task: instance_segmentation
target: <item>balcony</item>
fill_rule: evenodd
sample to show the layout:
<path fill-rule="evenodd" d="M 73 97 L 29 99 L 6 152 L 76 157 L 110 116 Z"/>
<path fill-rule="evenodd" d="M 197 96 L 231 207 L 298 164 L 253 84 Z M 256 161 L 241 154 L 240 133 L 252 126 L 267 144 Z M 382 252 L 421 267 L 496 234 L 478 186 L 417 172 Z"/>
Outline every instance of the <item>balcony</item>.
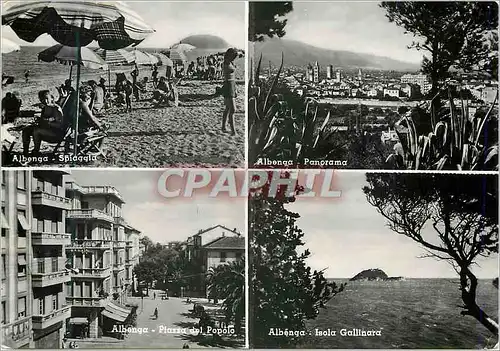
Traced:
<path fill-rule="evenodd" d="M 73 241 L 65 248 L 68 250 L 77 250 L 92 249 L 109 250 L 111 247 L 111 242 L 107 240 L 97 239 L 96 240 L 92 239 L 84 239 L 78 240 L 78 239 Z"/>
<path fill-rule="evenodd" d="M 109 215 L 102 211 L 95 209 L 77 209 L 75 210 L 69 210 L 66 217 L 67 219 L 86 220 L 100 220 L 108 222 L 113 223 L 114 221 L 113 217 Z"/>
<path fill-rule="evenodd" d="M 47 314 L 41 315 L 36 315 L 36 314 L 32 316 L 32 323 L 33 329 L 44 329 L 49 327 L 59 322 L 65 322 L 66 319 L 71 317 L 71 305 L 64 305 L 58 309 L 51 312 Z"/>
<path fill-rule="evenodd" d="M 29 343 L 31 335 L 30 325 L 30 321 L 31 317 L 26 317 L 21 320 L 16 321 L 10 324 L 2 325 L 2 333 L 3 335 L 2 340 L 2 344 L 10 344 L 9 346 L 14 349 L 16 349 Z"/>
<path fill-rule="evenodd" d="M 80 278 L 96 278 L 100 279 L 109 277 L 111 275 L 111 271 L 110 267 L 106 267 L 108 268 L 78 268 L 78 273 L 74 273 L 72 276 L 73 279 Z"/>
<path fill-rule="evenodd" d="M 70 281 L 70 272 L 65 269 L 63 260 L 59 259 L 54 259 L 50 260 L 46 260 L 34 261 L 32 275 L 32 286 L 35 288 L 41 288 L 45 287 L 64 283 Z"/>
<path fill-rule="evenodd" d="M 125 265 L 122 263 L 115 263 L 113 266 L 113 271 L 121 271 L 125 269 Z"/>
<path fill-rule="evenodd" d="M 69 245 L 71 242 L 71 238 L 70 234 L 62 233 L 39 232 L 32 232 L 32 245 L 53 245 L 51 246 L 59 245 Z"/>
<path fill-rule="evenodd" d="M 129 248 L 133 248 L 133 241 L 127 241 L 126 243 L 126 247 Z"/>
<path fill-rule="evenodd" d="M 85 193 L 90 195 L 93 194 L 99 194 L 114 195 L 117 199 L 123 203 L 125 202 L 122 196 L 119 191 L 115 188 L 111 186 L 83 186 L 82 189 L 83 187 Z"/>
<path fill-rule="evenodd" d="M 41 191 L 33 191 L 31 196 L 32 200 L 32 205 L 36 205 L 52 207 L 67 210 L 71 209 L 71 203 L 70 199 L 61 196 L 55 195 Z"/>
<path fill-rule="evenodd" d="M 85 297 L 67 296 L 66 299 L 67 303 L 70 304 L 75 307 L 104 307 L 108 304 L 107 298 L 103 297 Z"/>
<path fill-rule="evenodd" d="M 113 248 L 116 249 L 125 249 L 126 245 L 125 241 L 118 240 L 114 240 L 113 243 Z"/>
<path fill-rule="evenodd" d="M 75 191 L 81 193 L 85 193 L 85 190 L 81 186 L 74 182 L 68 182 L 65 184 L 65 188 L 68 190 Z"/>

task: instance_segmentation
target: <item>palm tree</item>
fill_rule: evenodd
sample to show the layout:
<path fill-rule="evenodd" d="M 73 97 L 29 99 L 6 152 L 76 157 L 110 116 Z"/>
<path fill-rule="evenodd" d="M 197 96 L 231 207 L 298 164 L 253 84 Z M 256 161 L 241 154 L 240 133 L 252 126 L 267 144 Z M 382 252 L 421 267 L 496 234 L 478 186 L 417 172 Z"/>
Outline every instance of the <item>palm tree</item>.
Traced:
<path fill-rule="evenodd" d="M 245 314 L 245 259 L 241 259 L 230 263 L 221 265 L 214 268 L 210 268 L 207 274 L 208 287 L 214 294 L 216 296 L 224 300 L 221 308 L 227 321 L 234 321 L 235 325 L 235 332 L 240 336 L 243 319 Z"/>

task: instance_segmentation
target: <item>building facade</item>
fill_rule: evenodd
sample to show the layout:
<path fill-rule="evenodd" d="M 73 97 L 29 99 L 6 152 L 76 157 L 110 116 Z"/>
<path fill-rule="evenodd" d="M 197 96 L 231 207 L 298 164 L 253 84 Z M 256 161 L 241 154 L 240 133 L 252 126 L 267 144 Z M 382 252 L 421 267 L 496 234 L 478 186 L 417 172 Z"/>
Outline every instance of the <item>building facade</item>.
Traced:
<path fill-rule="evenodd" d="M 81 186 L 68 179 L 68 172 L 49 170 L 2 171 L 2 235 L 1 240 L 2 262 L 1 270 L 2 334 L 2 345 L 12 348 L 61 348 L 63 336 L 101 337 L 106 319 L 117 318 L 119 323 L 126 320 L 114 312 L 125 302 L 127 293 L 131 290 L 134 282 L 133 268 L 138 262 L 140 232 L 122 219 L 121 208 L 124 201 L 117 189 L 106 186 Z"/>
<path fill-rule="evenodd" d="M 406 74 L 401 77 L 401 83 L 414 84 L 418 85 L 422 94 L 427 94 L 430 90 L 432 86 L 428 79 L 426 75 L 422 74 Z"/>

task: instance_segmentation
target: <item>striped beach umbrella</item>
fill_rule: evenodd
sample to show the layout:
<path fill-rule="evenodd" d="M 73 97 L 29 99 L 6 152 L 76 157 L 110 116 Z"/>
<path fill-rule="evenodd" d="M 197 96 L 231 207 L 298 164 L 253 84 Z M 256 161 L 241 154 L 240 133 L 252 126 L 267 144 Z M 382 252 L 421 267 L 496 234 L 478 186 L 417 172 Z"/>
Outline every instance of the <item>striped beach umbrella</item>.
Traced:
<path fill-rule="evenodd" d="M 38 59 L 45 62 L 51 62 L 55 61 L 65 65 L 77 65 L 77 48 L 65 46 L 58 44 L 44 50 L 38 54 Z M 81 54 L 80 61 L 82 66 L 92 69 L 99 69 L 108 70 L 108 65 L 104 60 L 92 50 L 84 46 L 81 50 Z"/>
<path fill-rule="evenodd" d="M 129 65 L 134 63 L 134 55 L 130 52 L 124 49 L 112 50 L 107 50 L 99 48 L 95 50 L 95 53 L 105 61 L 108 65 L 113 66 L 125 65 Z"/>
<path fill-rule="evenodd" d="M 168 50 L 161 53 L 163 53 L 168 57 L 175 63 L 179 64 L 183 64 L 183 65 L 187 62 L 187 58 L 183 51 L 176 50 L 170 49 Z"/>
<path fill-rule="evenodd" d="M 153 53 L 153 55 L 157 57 L 159 60 L 159 64 L 165 66 L 173 67 L 173 63 L 172 60 L 165 55 L 161 53 Z"/>
<path fill-rule="evenodd" d="M 114 50 L 138 44 L 154 31 L 139 15 L 134 12 L 124 3 L 120 1 L 81 1 L 60 0 L 56 1 L 32 1 L 28 2 L 10 1 L 2 2 L 3 9 L 2 14 L 2 25 L 9 25 L 20 39 L 33 43 L 41 34 L 48 34 L 60 44 L 79 48 L 77 52 L 76 107 L 76 117 L 74 123 L 74 154 L 77 155 L 78 123 L 80 112 L 79 86 L 80 82 L 80 69 L 81 47 L 87 45 L 96 40 L 101 48 Z"/>
<path fill-rule="evenodd" d="M 175 44 L 169 49 L 184 52 L 190 51 L 196 48 L 196 47 L 190 44 L 184 43 L 177 43 L 179 44 Z"/>
<path fill-rule="evenodd" d="M 134 62 L 138 65 L 151 65 L 156 64 L 160 61 L 159 60 L 158 58 L 148 53 L 136 49 L 130 52 L 133 56 L 134 58 Z"/>
<path fill-rule="evenodd" d="M 1 37 L 1 53 L 4 54 L 16 51 L 20 51 L 20 46 L 16 43 L 6 38 Z"/>

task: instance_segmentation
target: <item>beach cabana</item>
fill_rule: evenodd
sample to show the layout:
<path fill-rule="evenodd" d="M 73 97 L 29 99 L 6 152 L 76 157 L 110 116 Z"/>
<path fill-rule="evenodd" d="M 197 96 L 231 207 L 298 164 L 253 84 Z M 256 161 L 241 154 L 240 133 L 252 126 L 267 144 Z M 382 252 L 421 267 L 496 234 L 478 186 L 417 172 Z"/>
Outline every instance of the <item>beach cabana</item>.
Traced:
<path fill-rule="evenodd" d="M 118 1 L 111 2 L 91 1 L 79 1 L 61 0 L 63 1 L 3 2 L 2 25 L 9 25 L 19 38 L 28 42 L 32 43 L 43 34 L 48 34 L 60 44 L 77 48 L 76 106 L 76 116 L 74 122 L 74 154 L 77 155 L 78 127 L 80 112 L 80 100 L 79 95 L 81 48 L 86 46 L 95 41 L 104 49 L 115 50 L 138 44 L 154 31 L 142 18 L 128 7 L 124 2 Z"/>
<path fill-rule="evenodd" d="M 38 60 L 46 62 L 53 62 L 55 61 L 61 64 L 70 65 L 70 78 L 71 80 L 73 65 L 77 65 L 78 57 L 77 48 L 58 44 L 42 51 L 38 55 Z M 83 47 L 81 50 L 80 64 L 85 67 L 98 70 L 98 69 L 107 70 L 108 66 L 104 60 L 88 47 Z"/>
<path fill-rule="evenodd" d="M 20 51 L 20 46 L 16 43 L 6 38 L 2 37 L 1 40 L 1 53 L 4 54 L 5 54 L 16 51 Z"/>

